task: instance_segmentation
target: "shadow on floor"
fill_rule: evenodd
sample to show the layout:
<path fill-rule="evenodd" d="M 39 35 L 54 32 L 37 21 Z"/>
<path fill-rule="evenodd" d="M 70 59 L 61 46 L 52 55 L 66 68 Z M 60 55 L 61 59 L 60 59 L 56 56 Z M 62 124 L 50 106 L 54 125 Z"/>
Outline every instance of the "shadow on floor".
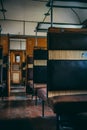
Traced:
<path fill-rule="evenodd" d="M 0 120 L 0 129 L 3 130 L 7 130 L 5 129 L 11 130 L 15 129 L 16 130 L 33 130 L 33 128 L 29 119 L 9 119 L 7 120 L 3 119 L 5 120 Z"/>
<path fill-rule="evenodd" d="M 56 130 L 56 118 L 54 116 L 50 117 L 46 116 L 48 117 L 41 117 L 31 118 L 30 120 L 34 129 L 35 130 Z"/>

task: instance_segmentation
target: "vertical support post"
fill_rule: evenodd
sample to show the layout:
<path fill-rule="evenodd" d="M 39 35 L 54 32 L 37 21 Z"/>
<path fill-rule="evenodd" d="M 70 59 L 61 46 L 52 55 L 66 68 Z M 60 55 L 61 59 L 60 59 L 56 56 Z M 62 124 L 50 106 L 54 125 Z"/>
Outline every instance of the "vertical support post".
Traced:
<path fill-rule="evenodd" d="M 51 8 L 51 27 L 53 27 L 53 0 L 51 0 L 50 4 Z"/>
<path fill-rule="evenodd" d="M 0 77 L 0 82 L 2 85 L 3 77 L 3 47 L 1 50 L 2 52 L 0 53 L 2 53 L 0 61 L 1 69 L 1 77 L 0 75 L 1 79 Z M 1 33 L 2 29 L 0 24 L 0 44 L 2 47 L 1 40 Z"/>
<path fill-rule="evenodd" d="M 44 117 L 44 102 L 46 101 L 42 100 L 42 117 Z"/>
<path fill-rule="evenodd" d="M 8 92 L 8 96 L 10 96 L 11 84 L 10 79 L 11 81 L 10 76 L 10 70 L 11 66 L 10 55 L 11 54 L 10 49 L 10 38 L 8 33 L 8 67 L 7 65 L 8 69 L 7 73 L 8 77 L 7 80 Z"/>
<path fill-rule="evenodd" d="M 25 21 L 23 21 L 23 35 L 25 35 Z"/>
<path fill-rule="evenodd" d="M 36 97 L 35 101 L 35 105 L 37 105 L 37 91 L 38 91 L 36 87 L 35 92 L 35 97 Z"/>
<path fill-rule="evenodd" d="M 37 28 L 35 32 L 36 32 L 35 44 L 36 47 L 37 45 Z"/>

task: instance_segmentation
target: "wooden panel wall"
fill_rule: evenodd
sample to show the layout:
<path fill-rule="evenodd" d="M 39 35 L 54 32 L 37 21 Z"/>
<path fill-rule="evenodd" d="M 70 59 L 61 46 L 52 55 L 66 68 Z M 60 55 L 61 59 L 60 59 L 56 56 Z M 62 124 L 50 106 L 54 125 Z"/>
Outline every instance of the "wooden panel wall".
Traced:
<path fill-rule="evenodd" d="M 45 37 L 38 37 L 37 40 L 37 46 L 36 45 L 36 37 L 35 37 L 29 36 L 31 37 L 26 38 L 26 57 L 27 59 L 27 56 L 32 57 L 33 57 L 33 49 L 36 47 L 40 47 L 41 49 L 41 47 L 46 48 L 47 48 L 47 38 Z M 9 58 L 9 35 L 2 35 L 1 38 L 1 42 L 0 43 L 3 47 L 3 55 L 6 56 L 8 55 L 8 59 Z M 10 69 L 8 66 L 8 96 L 10 93 Z M 23 57 L 22 58 L 23 63 L 26 59 Z M 10 57 L 11 59 L 9 60 L 13 61 L 13 56 Z M 22 55 L 21 53 L 21 56 L 24 56 Z"/>
<path fill-rule="evenodd" d="M 36 38 L 34 37 L 30 37 L 32 38 L 27 38 L 26 49 L 26 54 L 30 56 L 33 56 L 33 51 L 34 47 L 38 47 L 42 47 L 47 48 L 47 38 L 42 38 L 44 37 L 38 38 L 37 39 L 37 46 L 36 45 Z"/>
<path fill-rule="evenodd" d="M 7 35 L 2 35 L 0 41 L 1 39 L 0 44 L 2 45 L 3 49 L 3 82 L 5 82 L 6 83 L 5 94 L 4 96 L 9 96 L 10 88 L 10 72 L 8 64 L 9 52 L 8 54 L 9 50 L 9 36 Z"/>
<path fill-rule="evenodd" d="M 8 55 L 9 45 L 9 37 L 7 36 L 1 36 L 1 44 L 3 47 L 3 55 Z"/>
<path fill-rule="evenodd" d="M 54 60 L 60 59 L 64 60 L 62 59 L 67 60 L 67 59 L 71 60 L 69 59 L 74 60 L 72 59 L 77 60 L 87 60 L 86 53 L 87 55 L 87 51 L 86 50 L 84 51 L 85 50 L 80 51 L 82 50 L 75 51 L 71 50 L 65 51 L 67 50 L 60 50 L 56 51 L 58 50 L 54 51 L 56 50 L 53 50 L 49 51 L 49 59 L 51 60 L 55 59 Z"/>

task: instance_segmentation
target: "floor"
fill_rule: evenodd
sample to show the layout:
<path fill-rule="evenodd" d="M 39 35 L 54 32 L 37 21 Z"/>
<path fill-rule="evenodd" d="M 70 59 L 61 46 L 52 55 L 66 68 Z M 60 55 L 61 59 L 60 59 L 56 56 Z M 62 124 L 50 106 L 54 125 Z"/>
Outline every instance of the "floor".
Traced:
<path fill-rule="evenodd" d="M 35 95 L 32 99 L 32 95 L 28 94 L 26 94 L 26 88 L 25 86 L 21 86 L 15 85 L 16 86 L 11 86 L 10 96 L 8 97 L 0 98 L 0 118 L 26 118 L 24 117 L 29 118 L 38 117 L 42 116 L 42 108 L 41 101 L 39 98 L 38 101 L 37 106 L 35 103 Z M 46 105 L 45 106 L 45 115 L 51 116 L 55 115 L 54 114 L 50 108 Z"/>
<path fill-rule="evenodd" d="M 7 119 L 10 118 L 26 118 L 24 117 L 28 118 L 41 117 L 42 115 L 42 111 L 41 100 L 40 102 L 39 100 L 37 105 L 35 105 L 35 101 L 33 97 L 33 99 L 30 97 L 23 97 L 20 96 L 16 97 L 11 97 L 7 99 L 7 98 L 2 100 L 1 98 L 0 103 L 0 118 L 6 119 L 7 117 Z M 54 114 L 52 110 L 46 105 L 45 106 L 45 115 L 48 116 L 54 116 Z"/>
<path fill-rule="evenodd" d="M 46 103 L 45 106 L 45 115 L 43 119 L 42 114 L 42 110 L 41 101 L 39 98 L 38 101 L 37 105 L 35 105 L 35 98 L 34 96 L 32 100 L 32 95 L 24 95 L 26 94 L 21 95 L 15 94 L 17 95 L 11 94 L 13 95 L 7 98 L 0 98 L 0 128 L 4 129 L 8 128 L 10 130 L 10 129 L 12 130 L 14 126 L 15 127 L 18 127 L 15 129 L 19 128 L 17 129 L 22 129 L 23 127 L 23 130 L 26 129 L 26 125 L 30 130 L 54 130 L 56 129 L 56 126 L 55 115 L 51 109 L 51 107 L 50 109 Z M 29 122 L 31 122 L 32 126 L 29 125 Z M 10 123 L 12 125 L 9 125 L 9 121 Z M 4 123 L 6 124 L 4 125 L 3 125 Z M 8 125 L 6 125 L 7 122 Z M 51 125 L 48 124 L 52 123 L 51 124 Z M 18 92 L 17 90 L 16 92 Z M 2 126 L 4 127 L 1 127 Z M 32 128 L 33 126 L 33 129 Z"/>
<path fill-rule="evenodd" d="M 32 98 L 32 95 L 26 95 L 24 90 L 24 92 L 20 93 L 19 89 L 14 91 L 12 90 L 13 92 L 10 97 L 4 98 L 2 99 L 1 97 L 0 100 L 0 129 L 1 127 L 1 126 L 5 126 L 6 125 L 1 125 L 2 124 L 6 123 L 9 124 L 9 121 L 12 125 L 12 127 L 9 128 L 10 127 L 7 128 L 10 130 L 10 128 L 12 129 L 11 130 L 13 129 L 13 127 L 17 127 L 16 130 L 17 128 L 22 130 L 23 127 L 23 130 L 27 129 L 26 128 L 26 125 L 30 130 L 56 130 L 56 116 L 53 112 L 51 108 L 49 107 L 47 103 L 45 103 L 45 114 L 44 112 L 45 116 L 43 118 L 42 115 L 42 108 L 41 101 L 39 98 L 36 106 L 35 101 L 35 97 Z M 87 117 L 86 120 L 84 120 L 83 121 L 83 125 L 81 125 L 81 128 L 80 125 L 81 124 L 82 124 L 82 121 L 78 125 L 77 128 L 79 125 L 79 130 L 84 130 L 82 129 L 86 126 L 83 126 L 87 123 Z M 69 129 L 67 129 L 65 128 L 61 130 L 74 130 L 70 128 L 67 128 Z M 30 127 L 29 123 L 30 122 L 31 122 L 30 124 L 32 124 Z M 6 130 L 7 126 L 9 126 L 9 125 L 8 124 L 5 128 Z M 2 127 L 3 130 L 5 129 Z M 86 122 L 84 124 L 84 121 Z M 76 128 L 75 130 L 77 130 Z M 14 122 L 16 123 L 13 123 Z M 32 128 L 33 126 L 33 129 Z"/>

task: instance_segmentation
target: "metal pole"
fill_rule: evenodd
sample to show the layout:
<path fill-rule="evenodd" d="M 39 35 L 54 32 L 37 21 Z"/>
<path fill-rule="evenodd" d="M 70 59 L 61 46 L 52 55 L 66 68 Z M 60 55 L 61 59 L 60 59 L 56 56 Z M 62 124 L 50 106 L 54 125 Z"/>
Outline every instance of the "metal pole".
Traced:
<path fill-rule="evenodd" d="M 36 34 L 35 45 L 36 47 L 37 45 L 37 28 L 35 32 L 36 32 Z"/>
<path fill-rule="evenodd" d="M 51 27 L 53 27 L 53 0 L 50 1 L 51 11 Z"/>
<path fill-rule="evenodd" d="M 25 21 L 23 21 L 23 35 L 25 35 Z"/>

